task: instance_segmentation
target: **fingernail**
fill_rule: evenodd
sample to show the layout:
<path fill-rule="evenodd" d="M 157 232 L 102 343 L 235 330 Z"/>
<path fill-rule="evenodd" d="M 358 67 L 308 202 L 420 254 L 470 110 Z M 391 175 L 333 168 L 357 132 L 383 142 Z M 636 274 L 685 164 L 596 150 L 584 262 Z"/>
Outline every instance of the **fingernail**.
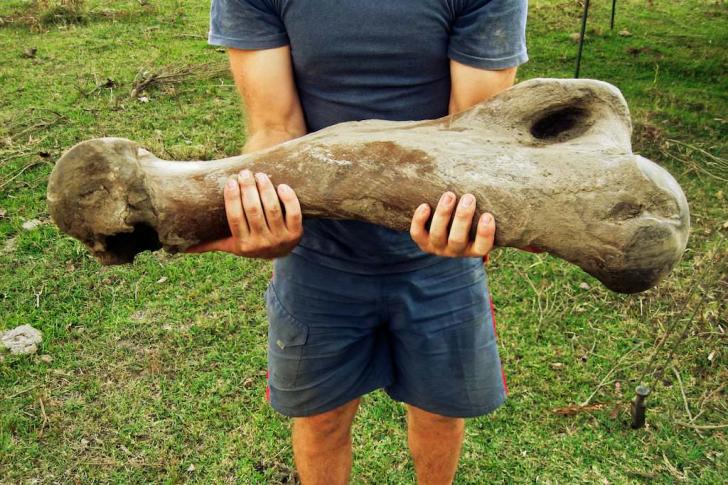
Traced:
<path fill-rule="evenodd" d="M 233 179 L 232 178 L 228 180 L 226 185 L 228 189 L 235 189 L 237 185 L 237 182 Z"/>
<path fill-rule="evenodd" d="M 474 196 L 470 194 L 465 194 L 461 199 L 461 203 L 462 207 L 466 208 L 471 207 L 474 201 Z"/>
<path fill-rule="evenodd" d="M 267 179 L 267 175 L 263 173 L 259 173 L 255 174 L 255 177 L 258 182 L 265 182 Z"/>
<path fill-rule="evenodd" d="M 487 225 L 490 223 L 492 215 L 486 213 L 482 215 L 480 220 L 482 224 Z"/>
<path fill-rule="evenodd" d="M 239 177 L 244 180 L 248 180 L 250 179 L 252 175 L 250 171 L 248 170 L 244 170 L 240 172 Z"/>
<path fill-rule="evenodd" d="M 285 184 L 282 184 L 278 186 L 280 193 L 283 195 L 291 195 L 289 194 L 293 191 L 292 190 L 289 186 Z"/>
<path fill-rule="evenodd" d="M 422 215 L 427 211 L 428 207 L 428 205 L 424 203 L 418 207 L 417 212 L 418 214 Z"/>
<path fill-rule="evenodd" d="M 448 204 L 452 202 L 453 197 L 454 197 L 452 193 L 448 192 L 446 193 L 444 193 L 441 197 L 441 202 L 445 204 Z"/>

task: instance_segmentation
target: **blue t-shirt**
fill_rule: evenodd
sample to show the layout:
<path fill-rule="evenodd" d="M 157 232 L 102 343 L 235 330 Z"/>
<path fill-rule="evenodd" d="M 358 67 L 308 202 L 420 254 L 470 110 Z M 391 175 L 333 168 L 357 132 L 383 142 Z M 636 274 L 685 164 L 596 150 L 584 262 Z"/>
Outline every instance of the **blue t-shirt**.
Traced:
<path fill-rule="evenodd" d="M 241 49 L 266 49 L 290 45 L 296 84 L 308 130 L 312 132 L 340 122 L 368 119 L 415 120 L 438 118 L 447 115 L 450 93 L 449 59 L 474 67 L 493 70 L 516 66 L 526 61 L 525 29 L 528 0 L 212 0 L 209 44 Z M 293 252 L 333 268 L 360 273 L 375 273 L 410 270 L 432 264 L 440 258 L 421 252 L 407 232 L 400 232 L 359 221 L 339 221 L 313 218 L 304 220 L 304 236 Z"/>

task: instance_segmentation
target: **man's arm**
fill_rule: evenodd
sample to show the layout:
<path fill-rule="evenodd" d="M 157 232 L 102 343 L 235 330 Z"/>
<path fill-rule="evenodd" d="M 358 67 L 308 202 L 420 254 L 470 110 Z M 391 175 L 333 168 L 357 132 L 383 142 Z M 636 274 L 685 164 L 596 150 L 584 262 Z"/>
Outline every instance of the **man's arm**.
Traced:
<path fill-rule="evenodd" d="M 451 59 L 450 63 L 451 83 L 451 91 L 449 107 L 449 115 L 462 111 L 496 95 L 512 86 L 515 80 L 517 68 L 513 67 L 501 70 L 485 70 L 468 66 Z"/>
<path fill-rule="evenodd" d="M 284 183 L 275 188 L 266 174 L 253 174 L 244 169 L 237 177 L 230 178 L 224 189 L 225 206 L 231 237 L 204 243 L 189 248 L 187 252 L 223 251 L 246 257 L 271 258 L 282 256 L 290 252 L 302 236 L 302 216 L 299 202 L 293 190 Z M 306 128 L 302 110 L 295 85 L 289 46 L 260 50 L 229 49 L 229 58 L 234 81 L 244 104 L 247 121 L 247 140 L 243 152 L 250 152 L 270 147 L 305 134 Z"/>
<path fill-rule="evenodd" d="M 446 192 L 441 198 L 435 210 L 428 233 L 426 225 L 432 211 L 428 204 L 420 204 L 413 217 L 410 230 L 411 237 L 423 251 L 441 256 L 456 257 L 483 257 L 492 249 L 495 232 L 495 223 L 491 214 L 483 213 L 477 223 L 476 239 L 471 242 L 469 238 L 470 230 L 475 212 L 475 200 L 473 194 L 464 194 L 458 203 L 455 193 Z M 503 91 L 513 85 L 516 73 L 516 67 L 499 70 L 486 70 L 470 67 L 451 59 L 450 63 L 451 81 L 451 91 L 449 107 L 450 114 L 462 111 Z"/>
<path fill-rule="evenodd" d="M 263 149 L 306 134 L 306 129 L 303 114 L 295 84 L 289 46 L 284 46 L 279 48 L 263 50 L 249 50 L 229 49 L 229 60 L 235 84 L 243 102 L 247 120 L 247 137 L 244 151 L 249 152 Z"/>

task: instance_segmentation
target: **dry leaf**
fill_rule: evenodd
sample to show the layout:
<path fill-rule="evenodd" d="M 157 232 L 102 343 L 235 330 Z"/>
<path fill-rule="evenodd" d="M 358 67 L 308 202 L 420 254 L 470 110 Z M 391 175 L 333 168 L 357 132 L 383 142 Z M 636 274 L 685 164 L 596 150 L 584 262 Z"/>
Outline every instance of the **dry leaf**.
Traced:
<path fill-rule="evenodd" d="M 605 404 L 597 403 L 585 406 L 577 405 L 572 405 L 560 408 L 553 409 L 553 413 L 565 416 L 573 416 L 581 413 L 594 411 L 599 410 L 605 407 Z"/>

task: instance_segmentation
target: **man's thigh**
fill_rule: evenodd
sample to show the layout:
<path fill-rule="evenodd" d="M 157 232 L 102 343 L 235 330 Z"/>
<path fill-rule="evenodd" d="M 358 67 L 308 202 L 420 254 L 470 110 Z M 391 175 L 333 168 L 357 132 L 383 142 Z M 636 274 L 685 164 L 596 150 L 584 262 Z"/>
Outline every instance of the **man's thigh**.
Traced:
<path fill-rule="evenodd" d="M 469 259 L 451 259 L 418 271 L 404 278 L 393 278 L 389 301 L 394 380 L 386 389 L 393 398 L 439 415 L 455 417 L 469 417 L 487 414 L 501 405 L 505 401 L 506 391 L 496 341 L 494 319 L 491 309 L 486 275 L 480 261 Z"/>
<path fill-rule="evenodd" d="M 268 351 L 270 402 L 275 409 L 287 416 L 309 416 L 329 411 L 377 388 L 388 385 L 391 380 L 391 362 L 387 335 L 382 323 L 378 278 L 332 270 L 307 261 L 299 256 L 293 254 L 276 261 L 273 279 L 266 293 L 269 327 Z"/>

